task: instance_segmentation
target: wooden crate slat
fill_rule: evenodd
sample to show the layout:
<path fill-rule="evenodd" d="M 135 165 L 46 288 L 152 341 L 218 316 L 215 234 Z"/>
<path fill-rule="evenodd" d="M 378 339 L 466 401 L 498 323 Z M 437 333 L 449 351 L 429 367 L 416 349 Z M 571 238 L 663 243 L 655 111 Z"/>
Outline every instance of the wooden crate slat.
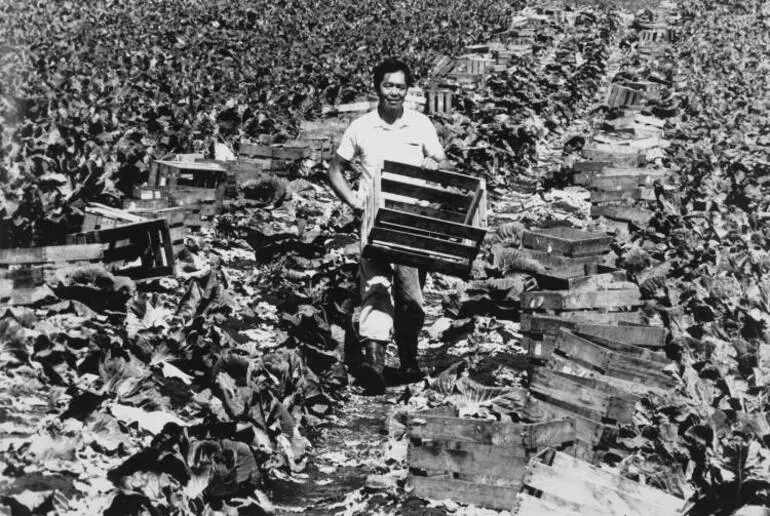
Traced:
<path fill-rule="evenodd" d="M 408 463 L 410 468 L 419 470 L 449 472 L 460 474 L 520 482 L 527 459 L 527 455 L 523 447 L 509 447 L 497 446 L 468 442 L 434 442 L 425 442 L 419 446 L 410 443 L 408 454 Z"/>
<path fill-rule="evenodd" d="M 433 219 L 439 220 L 443 219 L 449 222 L 462 224 L 465 217 L 464 213 L 447 210 L 441 210 L 439 209 L 401 201 L 384 197 L 385 209 L 391 209 L 410 214 L 427 217 Z"/>
<path fill-rule="evenodd" d="M 639 384 L 644 389 L 653 387 L 666 388 L 675 386 L 675 381 L 661 370 L 672 361 L 660 355 L 654 357 L 649 350 L 637 350 L 632 346 L 618 343 L 613 350 L 576 335 L 568 330 L 562 329 L 556 340 L 556 345 L 554 352 L 590 369 L 599 371 L 608 376 Z"/>
<path fill-rule="evenodd" d="M 668 332 L 664 327 L 628 325 L 622 325 L 614 326 L 580 323 L 576 326 L 575 331 L 582 335 L 592 339 L 605 339 L 617 342 L 622 342 L 630 345 L 639 346 L 656 349 L 661 348 L 665 345 Z"/>
<path fill-rule="evenodd" d="M 522 245 L 527 248 L 537 250 L 544 250 L 573 257 L 580 257 L 606 253 L 609 249 L 609 245 L 613 238 L 605 234 L 599 234 L 582 231 L 572 228 L 563 228 L 536 229 L 525 230 L 522 236 Z"/>
<path fill-rule="evenodd" d="M 538 398 L 582 416 L 598 421 L 611 420 L 621 423 L 631 423 L 635 410 L 635 405 L 641 396 L 622 391 L 601 380 L 578 377 L 543 368 L 538 368 L 533 371 L 530 387 L 532 394 Z"/>
<path fill-rule="evenodd" d="M 644 200 L 651 201 L 655 200 L 654 193 L 649 189 L 644 189 L 637 187 L 631 187 L 633 188 L 610 190 L 593 190 L 590 195 L 590 200 L 592 204 L 619 202 L 627 200 L 635 201 Z"/>
<path fill-rule="evenodd" d="M 387 228 L 375 226 L 371 229 L 369 240 L 372 243 L 384 243 L 412 248 L 417 251 L 424 250 L 447 255 L 461 257 L 467 259 L 471 259 L 476 256 L 477 251 L 476 247 L 439 239 Z"/>
<path fill-rule="evenodd" d="M 373 258 L 392 263 L 396 263 L 425 269 L 450 275 L 461 277 L 465 277 L 470 273 L 471 263 L 459 261 L 448 256 L 427 255 L 424 253 L 415 252 L 407 249 L 397 249 L 383 245 L 369 244 L 364 249 L 364 257 Z"/>
<path fill-rule="evenodd" d="M 580 161 L 573 162 L 572 167 L 573 172 L 579 173 L 590 172 L 598 172 L 610 167 L 612 167 L 612 163 L 606 160 L 602 161 L 590 160 Z"/>
<path fill-rule="evenodd" d="M 519 447 L 525 450 L 535 450 L 547 447 L 558 447 L 575 439 L 575 423 L 573 419 L 566 419 L 536 424 L 517 424 L 466 418 L 422 415 L 418 413 L 410 416 L 408 424 L 409 434 L 412 439 L 471 442 L 508 447 Z"/>
<path fill-rule="evenodd" d="M 447 115 L 452 114 L 454 93 L 452 90 L 444 89 L 427 89 L 427 111 L 430 113 Z"/>
<path fill-rule="evenodd" d="M 445 170 L 431 170 L 403 163 L 384 160 L 383 172 L 387 172 L 401 175 L 417 179 L 423 179 L 430 182 L 437 183 L 443 186 L 457 188 L 471 192 L 475 192 L 482 178 L 478 178 Z"/>
<path fill-rule="evenodd" d="M 598 309 L 618 309 L 624 307 L 642 306 L 641 294 L 637 288 L 622 288 L 591 291 L 571 291 L 567 290 L 555 291 L 529 291 L 521 294 L 521 305 L 523 309 L 532 310 L 567 310 Z"/>
<path fill-rule="evenodd" d="M 79 244 L 26 248 L 0 249 L 0 266 L 45 264 L 52 263 L 60 263 L 78 261 L 99 261 L 103 259 L 103 254 L 104 246 L 98 243 L 92 243 L 83 245 Z"/>
<path fill-rule="evenodd" d="M 608 255 L 597 254 L 580 257 L 571 257 L 525 248 L 519 249 L 522 255 L 538 261 L 547 269 L 562 268 L 566 266 L 570 266 L 582 264 L 592 264 L 603 263 Z"/>
<path fill-rule="evenodd" d="M 537 459 L 531 460 L 524 483 L 527 488 L 542 492 L 541 498 L 553 504 L 565 504 L 571 510 L 577 508 L 581 514 L 615 515 L 622 514 L 630 516 L 665 515 L 681 514 L 684 501 L 660 490 L 654 489 L 625 478 L 620 475 L 605 471 L 588 463 L 561 453 L 555 452 L 559 457 L 550 464 L 546 464 Z"/>
<path fill-rule="evenodd" d="M 458 224 L 432 217 L 410 213 L 385 207 L 381 207 L 378 212 L 376 220 L 406 226 L 410 226 L 439 233 L 443 233 L 450 236 L 475 240 L 483 239 L 486 232 L 484 229 L 463 224 Z"/>
<path fill-rule="evenodd" d="M 575 330 L 571 330 L 562 329 L 558 336 L 566 339 L 577 338 L 591 342 L 614 352 L 623 354 L 631 357 L 635 357 L 660 364 L 664 366 L 672 362 L 662 353 L 628 343 L 624 341 L 617 341 L 600 337 L 587 335 L 581 332 L 579 326 Z"/>
<path fill-rule="evenodd" d="M 438 500 L 450 499 L 457 502 L 498 510 L 509 510 L 514 506 L 519 486 L 498 486 L 447 478 L 449 476 L 434 477 L 410 476 L 409 482 L 413 489 L 412 495 L 420 498 Z"/>
<path fill-rule="evenodd" d="M 442 204 L 442 208 L 445 206 L 449 209 L 466 212 L 473 200 L 472 196 L 447 191 L 442 189 L 429 186 L 404 183 L 387 177 L 382 177 L 382 192 L 429 201 L 429 202 Z"/>

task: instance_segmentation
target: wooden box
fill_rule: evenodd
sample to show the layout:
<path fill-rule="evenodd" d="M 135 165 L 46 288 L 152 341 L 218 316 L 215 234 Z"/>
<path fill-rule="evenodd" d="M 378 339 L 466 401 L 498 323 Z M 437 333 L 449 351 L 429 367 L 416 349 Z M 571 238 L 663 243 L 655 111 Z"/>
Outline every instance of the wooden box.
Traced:
<path fill-rule="evenodd" d="M 557 228 L 525 230 L 522 236 L 522 246 L 534 250 L 540 250 L 571 257 L 582 257 L 591 255 L 602 254 L 609 252 L 609 246 L 613 238 L 604 234 L 587 232 L 571 228 L 559 227 Z"/>
<path fill-rule="evenodd" d="M 142 211 L 136 213 L 148 219 L 165 219 L 169 227 L 169 234 L 174 252 L 176 257 L 185 249 L 185 237 L 190 233 L 190 228 L 201 226 L 199 211 L 196 213 L 184 206 L 178 206 L 156 210 Z"/>
<path fill-rule="evenodd" d="M 226 167 L 217 162 L 207 161 L 165 161 L 157 160 L 152 163 L 147 186 L 151 188 L 174 190 L 179 186 L 203 188 L 215 188 L 226 181 Z"/>
<path fill-rule="evenodd" d="M 563 311 L 568 310 L 620 310 L 626 307 L 637 307 L 643 304 L 639 289 L 625 282 L 619 283 L 601 287 L 596 290 L 565 290 L 533 291 L 521 293 L 521 309 L 530 311 L 541 310 Z"/>
<path fill-rule="evenodd" d="M 636 89 L 613 83 L 610 87 L 607 95 L 606 102 L 607 106 L 611 107 L 632 108 L 637 108 L 641 106 L 645 98 L 644 93 Z"/>
<path fill-rule="evenodd" d="M 162 219 L 133 223 L 111 228 L 75 234 L 67 235 L 66 240 L 67 244 L 93 244 L 98 243 L 103 245 L 103 260 L 105 264 L 111 264 L 114 274 L 129 276 L 134 279 L 144 279 L 162 276 L 173 275 L 175 263 L 173 249 L 167 221 Z M 142 265 L 135 265 L 135 261 L 140 261 Z"/>
<path fill-rule="evenodd" d="M 578 264 L 580 265 L 553 269 L 545 273 L 534 274 L 541 290 L 564 290 L 593 287 L 597 287 L 611 282 L 626 281 L 626 275 L 625 271 L 612 267 L 599 264 Z"/>
<path fill-rule="evenodd" d="M 431 88 L 427 90 L 427 103 L 426 108 L 428 113 L 431 113 L 445 115 L 450 115 L 452 112 L 452 106 L 454 94 L 452 90 L 446 89 Z"/>
<path fill-rule="evenodd" d="M 422 498 L 439 500 L 449 498 L 457 502 L 492 509 L 504 510 L 511 508 L 524 479 L 524 468 L 530 456 L 547 447 L 570 446 L 576 437 L 575 420 L 570 418 L 538 424 L 516 424 L 464 418 L 423 415 L 419 413 L 409 417 L 407 426 L 410 442 L 408 457 L 410 472 L 409 482 L 413 490 L 413 495 Z"/>
<path fill-rule="evenodd" d="M 434 271 L 464 277 L 468 275 L 486 232 L 486 188 L 484 179 L 446 171 L 433 171 L 405 164 L 386 161 L 381 176 L 375 179 L 373 193 L 368 196 L 363 217 L 362 236 L 362 256 L 381 259 L 389 262 L 421 267 Z"/>
<path fill-rule="evenodd" d="M 85 244 L 83 245 L 64 245 L 24 248 L 0 249 L 0 304 L 26 305 L 35 303 L 42 300 L 52 292 L 44 283 L 53 277 L 57 269 L 64 267 L 101 263 L 104 259 L 104 247 L 100 244 Z"/>
<path fill-rule="evenodd" d="M 84 210 L 84 219 L 81 228 L 81 232 L 87 232 L 96 230 L 105 229 L 132 223 L 142 222 L 148 220 L 144 217 L 128 211 L 114 208 L 98 203 L 89 203 Z"/>

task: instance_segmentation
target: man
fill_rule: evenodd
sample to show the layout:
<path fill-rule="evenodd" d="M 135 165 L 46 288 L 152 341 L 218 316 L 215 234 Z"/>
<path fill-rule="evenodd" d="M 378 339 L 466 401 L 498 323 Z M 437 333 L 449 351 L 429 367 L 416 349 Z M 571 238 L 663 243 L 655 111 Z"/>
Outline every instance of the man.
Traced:
<path fill-rule="evenodd" d="M 344 134 L 329 169 L 329 179 L 334 192 L 360 216 L 367 196 L 372 192 L 374 178 L 379 175 L 386 160 L 434 169 L 450 167 L 434 127 L 427 116 L 403 107 L 406 94 L 413 81 L 409 67 L 401 61 L 388 59 L 378 65 L 373 72 L 374 86 L 379 98 L 377 109 L 353 121 Z M 381 394 L 385 389 L 383 374 L 386 348 L 392 333 L 398 347 L 401 373 L 408 379 L 413 380 L 421 376 L 417 361 L 417 342 L 424 320 L 422 288 L 424 284 L 426 273 L 415 268 L 387 263 L 361 257 L 359 269 L 362 304 L 359 322 L 361 362 L 354 371 L 359 383 L 371 394 Z M 358 192 L 354 192 L 342 174 L 356 156 L 363 163 L 363 176 L 360 181 Z"/>

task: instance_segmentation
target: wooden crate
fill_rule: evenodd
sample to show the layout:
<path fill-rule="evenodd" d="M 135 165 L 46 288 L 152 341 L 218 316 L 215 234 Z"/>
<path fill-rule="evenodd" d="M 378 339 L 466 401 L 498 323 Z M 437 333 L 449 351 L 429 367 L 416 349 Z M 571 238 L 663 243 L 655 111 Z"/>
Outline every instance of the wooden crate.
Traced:
<path fill-rule="evenodd" d="M 446 171 L 432 171 L 409 165 L 386 161 L 381 175 L 375 180 L 373 193 L 369 196 L 365 207 L 361 246 L 363 256 L 413 266 L 423 267 L 429 270 L 459 276 L 467 276 L 486 232 L 486 188 L 484 179 Z"/>
<path fill-rule="evenodd" d="M 175 256 L 178 256 L 185 248 L 185 238 L 190 232 L 191 228 L 196 228 L 201 226 L 200 215 L 184 206 L 179 206 L 155 210 L 140 210 L 135 213 L 147 219 L 165 219 L 168 224 L 170 237 Z"/>
<path fill-rule="evenodd" d="M 208 220 L 212 218 L 220 212 L 223 207 L 225 184 L 221 184 L 217 189 L 188 187 L 184 188 L 178 188 L 169 194 L 170 202 L 173 207 L 181 206 L 187 208 L 190 212 L 192 217 L 196 217 L 200 220 Z"/>
<path fill-rule="evenodd" d="M 416 414 L 408 419 L 408 429 L 410 443 L 408 457 L 410 472 L 409 482 L 414 496 L 430 499 L 442 499 L 449 498 L 457 502 L 493 509 L 511 509 L 513 498 L 522 485 L 524 467 L 529 457 L 547 447 L 570 447 L 577 437 L 574 418 L 569 418 L 538 424 L 515 424 L 481 420 Z"/>
<path fill-rule="evenodd" d="M 147 221 L 145 217 L 128 211 L 114 208 L 98 203 L 89 203 L 84 210 L 84 219 L 81 228 L 81 232 L 86 232 L 110 228 L 127 224 Z"/>
<path fill-rule="evenodd" d="M 572 257 L 531 249 L 524 248 L 520 249 L 522 256 L 538 261 L 546 270 L 565 268 L 587 264 L 593 264 L 614 265 L 614 257 L 609 254 L 597 254 L 578 257 Z"/>
<path fill-rule="evenodd" d="M 522 236 L 522 246 L 529 249 L 539 250 L 570 257 L 582 257 L 599 254 L 604 254 L 610 251 L 609 246 L 613 238 L 605 234 L 588 232 L 566 227 L 554 228 L 525 230 Z"/>
<path fill-rule="evenodd" d="M 0 249 L 0 304 L 24 305 L 36 303 L 51 294 L 45 283 L 52 279 L 57 270 L 65 267 L 78 266 L 103 262 L 104 256 L 104 246 L 100 244 L 86 244 L 82 245 L 64 245 L 24 248 Z"/>
<path fill-rule="evenodd" d="M 651 515 L 670 516 L 682 514 L 686 501 L 665 492 L 628 479 L 615 472 L 594 465 L 558 451 L 547 450 L 529 462 L 524 480 L 524 487 L 512 512 L 517 516 L 542 516 L 546 515 L 575 516 L 591 515 L 602 516 L 647 516 Z"/>
<path fill-rule="evenodd" d="M 601 162 L 609 162 L 611 166 L 622 167 L 639 167 L 645 164 L 646 160 L 646 151 L 628 145 L 616 145 L 591 142 L 582 148 L 582 153 L 585 158 L 592 161 Z"/>
<path fill-rule="evenodd" d="M 157 160 L 152 163 L 147 186 L 151 188 L 173 190 L 180 187 L 215 188 L 226 181 L 226 167 L 221 163 L 210 161 L 195 162 L 191 161 L 167 161 Z"/>
<path fill-rule="evenodd" d="M 626 282 L 620 282 L 597 290 L 568 290 L 534 291 L 526 292 L 521 294 L 521 305 L 523 310 L 552 310 L 556 311 L 575 310 L 619 310 L 625 307 L 637 307 L 643 304 L 640 291 L 634 284 Z"/>
<path fill-rule="evenodd" d="M 429 77 L 434 78 L 440 78 L 446 76 L 451 71 L 454 66 L 454 61 L 451 57 L 444 55 L 439 55 L 433 60 L 429 74 Z"/>
<path fill-rule="evenodd" d="M 453 102 L 454 92 L 448 89 L 432 88 L 427 89 L 427 103 L 426 108 L 428 113 L 447 115 L 451 115 L 453 110 Z"/>
<path fill-rule="evenodd" d="M 585 288 L 594 288 L 606 285 L 608 283 L 627 280 L 625 271 L 612 267 L 599 264 L 580 264 L 575 266 L 553 269 L 544 273 L 533 274 L 541 290 L 563 290 Z"/>
<path fill-rule="evenodd" d="M 643 92 L 633 88 L 614 83 L 610 87 L 605 101 L 606 105 L 610 107 L 630 108 L 632 109 L 641 107 L 646 97 Z"/>
<path fill-rule="evenodd" d="M 550 316 L 542 314 L 521 314 L 521 331 L 531 335 L 546 335 L 557 336 L 561 329 L 568 329 L 579 335 L 595 340 L 610 340 L 659 351 L 665 345 L 668 333 L 664 327 L 643 325 L 639 323 L 639 312 L 619 312 L 610 314 L 634 316 L 627 320 L 615 321 L 612 325 L 606 321 L 602 322 L 580 317 L 584 313 L 578 313 L 576 317 L 554 316 Z"/>
<path fill-rule="evenodd" d="M 650 28 L 639 30 L 638 37 L 640 43 L 651 44 L 670 43 L 672 40 L 672 30 L 668 27 L 658 27 L 654 28 Z"/>
<path fill-rule="evenodd" d="M 157 219 L 123 225 L 116 227 L 82 233 L 67 235 L 65 240 L 69 244 L 103 244 L 103 262 L 109 266 L 115 274 L 128 276 L 134 279 L 144 279 L 169 275 L 173 275 L 175 263 L 173 249 L 167 221 L 163 219 Z M 136 262 L 142 263 L 137 266 Z"/>
<path fill-rule="evenodd" d="M 530 376 L 530 394 L 537 399 L 597 422 L 607 424 L 627 424 L 632 423 L 636 404 L 643 396 L 624 391 L 602 380 L 577 376 L 541 367 L 532 369 Z"/>

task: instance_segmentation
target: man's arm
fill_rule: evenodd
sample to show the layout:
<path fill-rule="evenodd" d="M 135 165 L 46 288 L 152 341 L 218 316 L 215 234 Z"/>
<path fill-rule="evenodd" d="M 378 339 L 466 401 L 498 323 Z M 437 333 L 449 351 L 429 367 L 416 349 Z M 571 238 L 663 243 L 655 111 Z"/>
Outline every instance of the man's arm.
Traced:
<path fill-rule="evenodd" d="M 425 157 L 421 167 L 434 170 L 437 169 L 444 169 L 453 170 L 454 166 L 447 158 L 444 150 L 440 143 L 436 130 L 432 123 L 428 122 L 426 130 L 427 135 L 424 150 Z"/>
<path fill-rule="evenodd" d="M 363 204 L 351 187 L 344 175 L 344 171 L 349 167 L 350 163 L 335 153 L 330 164 L 328 175 L 331 187 L 338 197 L 352 208 L 354 212 L 360 212 L 363 208 Z"/>

